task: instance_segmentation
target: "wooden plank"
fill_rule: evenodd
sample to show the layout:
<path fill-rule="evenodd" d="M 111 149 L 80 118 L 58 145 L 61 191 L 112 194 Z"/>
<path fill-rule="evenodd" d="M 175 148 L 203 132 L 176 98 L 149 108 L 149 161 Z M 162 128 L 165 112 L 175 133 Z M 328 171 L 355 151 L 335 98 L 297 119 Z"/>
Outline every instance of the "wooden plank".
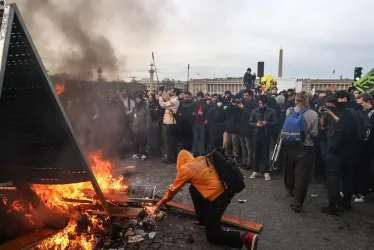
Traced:
<path fill-rule="evenodd" d="M 10 250 L 23 249 L 27 249 L 31 246 L 34 245 L 43 240 L 54 235 L 60 231 L 56 230 L 55 230 L 47 228 L 42 228 L 40 229 L 32 232 L 19 237 L 2 245 L 0 245 L 0 250 Z"/>
<path fill-rule="evenodd" d="M 74 199 L 67 198 L 63 198 L 62 197 L 63 201 L 73 203 L 79 203 L 88 204 L 92 204 L 92 201 L 90 200 Z"/>
<path fill-rule="evenodd" d="M 133 218 L 137 217 L 144 209 L 142 208 L 117 207 L 117 208 L 110 207 L 111 213 L 112 211 L 111 216 L 114 217 Z M 101 211 L 89 210 L 86 212 L 92 215 L 106 216 L 109 215 L 105 212 L 107 211 Z"/>
<path fill-rule="evenodd" d="M 248 230 L 258 233 L 262 230 L 262 224 L 241 219 L 232 216 L 224 215 L 222 216 L 221 222 L 228 225 L 234 226 Z M 193 207 L 193 206 L 184 203 L 180 203 L 173 201 L 171 201 L 167 203 L 166 204 L 167 207 L 171 207 L 182 210 L 191 215 L 195 215 L 195 211 Z"/>
<path fill-rule="evenodd" d="M 0 191 L 17 191 L 16 187 L 11 187 L 7 186 L 9 187 L 0 187 Z"/>
<path fill-rule="evenodd" d="M 104 195 L 106 200 L 110 202 L 117 203 L 122 203 L 120 204 L 129 203 L 134 203 L 147 202 L 152 203 L 156 201 L 157 200 L 151 199 L 133 199 L 126 197 L 124 197 L 128 194 L 124 192 L 116 192 L 116 194 L 111 194 L 105 193 Z M 96 196 L 94 192 L 91 190 L 85 189 L 81 191 L 85 192 L 84 193 L 96 198 Z"/>

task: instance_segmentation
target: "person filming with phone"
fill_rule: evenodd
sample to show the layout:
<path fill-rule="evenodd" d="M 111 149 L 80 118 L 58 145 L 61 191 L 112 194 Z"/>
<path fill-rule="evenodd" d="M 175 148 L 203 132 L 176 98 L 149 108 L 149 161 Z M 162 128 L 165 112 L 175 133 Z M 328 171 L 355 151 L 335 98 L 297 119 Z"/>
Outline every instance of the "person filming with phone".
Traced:
<path fill-rule="evenodd" d="M 254 166 L 253 164 L 254 171 L 250 178 L 254 179 L 260 176 L 260 174 L 264 174 L 265 180 L 270 182 L 271 178 L 269 172 L 269 150 L 270 146 L 271 130 L 272 126 L 277 125 L 277 120 L 275 111 L 267 106 L 268 97 L 265 95 L 260 95 L 258 103 L 258 107 L 252 113 L 249 122 L 250 126 L 254 127 L 253 136 L 254 160 Z"/>

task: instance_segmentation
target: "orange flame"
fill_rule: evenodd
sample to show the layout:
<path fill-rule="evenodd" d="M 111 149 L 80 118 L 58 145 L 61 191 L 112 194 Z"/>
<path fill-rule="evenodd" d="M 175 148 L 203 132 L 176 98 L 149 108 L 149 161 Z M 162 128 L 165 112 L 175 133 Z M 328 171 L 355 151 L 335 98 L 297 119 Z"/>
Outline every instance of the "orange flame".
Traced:
<path fill-rule="evenodd" d="M 38 244 L 38 249 L 89 249 L 93 249 L 94 245 L 94 238 L 93 229 L 100 230 L 104 230 L 101 220 L 99 220 L 97 216 L 91 216 L 87 215 L 90 225 L 87 234 L 82 234 L 78 235 L 76 232 L 77 224 L 76 220 L 72 218 L 67 226 L 64 230 L 53 236 Z M 71 213 L 73 206 L 71 203 L 67 203 L 65 199 L 88 199 L 85 195 L 83 190 L 88 190 L 94 192 L 94 190 L 90 182 L 83 182 L 85 183 L 80 183 L 64 185 L 33 185 L 32 188 L 45 203 L 47 207 L 59 212 L 67 214 Z M 113 164 L 109 161 L 101 159 L 101 152 L 91 153 L 88 155 L 88 159 L 91 164 L 91 168 L 103 193 L 110 193 L 118 191 L 125 191 L 127 188 L 123 181 L 123 176 L 115 178 L 111 175 Z"/>
<path fill-rule="evenodd" d="M 34 226 L 35 224 L 34 217 L 36 214 L 36 213 L 31 204 L 30 202 L 28 206 L 28 211 L 21 202 L 20 200 L 16 200 L 11 204 L 9 208 L 8 213 L 10 213 L 13 211 L 18 212 L 22 212 L 27 220 L 28 220 L 30 224 Z"/>
<path fill-rule="evenodd" d="M 81 190 L 89 190 L 94 191 L 94 190 L 90 182 L 82 182 L 84 183 L 79 183 L 64 185 L 42 185 L 38 184 L 32 186 L 33 189 L 43 201 L 46 201 L 46 205 L 50 208 L 54 210 L 59 211 L 63 213 L 69 213 L 71 209 L 72 205 L 67 203 L 65 199 L 87 199 L 84 192 Z M 122 175 L 116 178 L 111 175 L 113 164 L 109 161 L 101 159 L 101 152 L 96 153 L 90 153 L 88 156 L 89 161 L 92 162 L 91 168 L 103 193 L 111 193 L 117 191 L 124 191 L 128 188 L 123 182 L 123 177 Z"/>
<path fill-rule="evenodd" d="M 77 235 L 76 231 L 77 227 L 77 222 L 71 218 L 67 227 L 60 232 L 38 244 L 37 249 L 43 250 L 54 249 L 78 249 L 91 250 L 94 245 L 94 234 L 83 235 L 85 234 Z"/>
<path fill-rule="evenodd" d="M 57 95 L 61 95 L 65 90 L 65 84 L 55 84 L 55 85 L 54 87 Z"/>

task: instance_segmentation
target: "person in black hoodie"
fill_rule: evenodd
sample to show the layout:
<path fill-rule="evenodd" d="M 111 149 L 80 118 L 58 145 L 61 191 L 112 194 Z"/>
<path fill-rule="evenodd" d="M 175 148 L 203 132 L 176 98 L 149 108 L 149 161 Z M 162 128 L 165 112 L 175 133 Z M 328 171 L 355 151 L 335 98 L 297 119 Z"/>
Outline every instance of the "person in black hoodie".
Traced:
<path fill-rule="evenodd" d="M 241 146 L 242 152 L 242 161 L 240 167 L 246 170 L 252 169 L 253 157 L 253 128 L 249 124 L 250 117 L 252 112 L 258 107 L 256 102 L 253 99 L 253 94 L 254 94 L 252 90 L 245 90 L 243 93 L 243 102 L 237 105 L 243 111 L 241 111 L 238 123 L 238 134 Z"/>
<path fill-rule="evenodd" d="M 359 151 L 357 134 L 358 126 L 355 112 L 362 112 L 362 106 L 354 102 L 350 102 L 350 94 L 344 91 L 337 91 L 335 94 L 337 101 L 336 106 L 338 110 L 338 114 L 334 114 L 331 110 L 327 109 L 324 113 L 331 116 L 337 123 L 337 129 L 333 138 L 328 152 L 329 156 L 326 169 L 329 206 L 321 208 L 321 212 L 328 214 L 334 214 L 339 215 L 345 210 L 351 210 L 351 204 L 354 188 L 354 169 Z M 343 198 L 341 197 L 340 192 L 342 187 Z"/>
<path fill-rule="evenodd" d="M 265 180 L 270 181 L 271 179 L 269 172 L 269 155 L 270 139 L 272 128 L 277 122 L 275 111 L 267 106 L 268 97 L 266 95 L 262 95 L 259 97 L 258 106 L 251 115 L 249 123 L 254 129 L 253 137 L 254 149 L 254 160 L 255 158 L 254 167 L 254 171 L 250 178 L 253 179 L 258 177 L 260 173 L 265 174 Z"/>
<path fill-rule="evenodd" d="M 178 112 L 180 116 L 180 124 L 179 128 L 181 132 L 180 134 L 181 140 L 182 145 L 183 143 L 183 149 L 187 150 L 188 151 L 192 151 L 193 139 L 192 116 L 190 110 L 190 106 L 191 106 L 193 102 L 191 93 L 188 92 L 184 94 L 184 99 L 180 99 L 180 106 L 178 110 Z"/>
<path fill-rule="evenodd" d="M 371 132 L 367 141 L 366 141 L 361 145 L 359 159 L 356 165 L 355 184 L 355 197 L 354 202 L 361 203 L 365 202 L 365 197 L 373 187 L 374 181 L 373 175 L 370 170 L 371 163 L 373 162 L 374 148 L 374 114 L 373 99 L 370 94 L 364 93 L 357 96 L 357 103 L 363 107 L 363 113 L 368 116 L 371 128 Z"/>
<path fill-rule="evenodd" d="M 208 113 L 207 118 L 207 123 L 209 134 L 210 145 L 209 152 L 213 151 L 216 147 L 221 147 L 223 142 L 223 135 L 225 128 L 226 114 L 223 108 L 223 101 L 224 101 L 222 97 L 218 97 L 216 101 L 216 105 L 211 108 Z"/>

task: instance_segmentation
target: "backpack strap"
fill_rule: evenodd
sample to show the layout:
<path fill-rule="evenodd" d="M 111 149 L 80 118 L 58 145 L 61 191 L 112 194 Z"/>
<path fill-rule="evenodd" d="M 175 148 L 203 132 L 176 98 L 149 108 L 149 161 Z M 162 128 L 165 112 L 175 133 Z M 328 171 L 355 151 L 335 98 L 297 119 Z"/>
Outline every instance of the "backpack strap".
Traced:
<path fill-rule="evenodd" d="M 294 107 L 290 107 L 289 110 L 291 115 L 292 114 L 294 113 Z"/>
<path fill-rule="evenodd" d="M 298 112 L 299 114 L 303 114 L 308 110 L 310 109 L 308 108 L 304 108 L 302 109 Z"/>

